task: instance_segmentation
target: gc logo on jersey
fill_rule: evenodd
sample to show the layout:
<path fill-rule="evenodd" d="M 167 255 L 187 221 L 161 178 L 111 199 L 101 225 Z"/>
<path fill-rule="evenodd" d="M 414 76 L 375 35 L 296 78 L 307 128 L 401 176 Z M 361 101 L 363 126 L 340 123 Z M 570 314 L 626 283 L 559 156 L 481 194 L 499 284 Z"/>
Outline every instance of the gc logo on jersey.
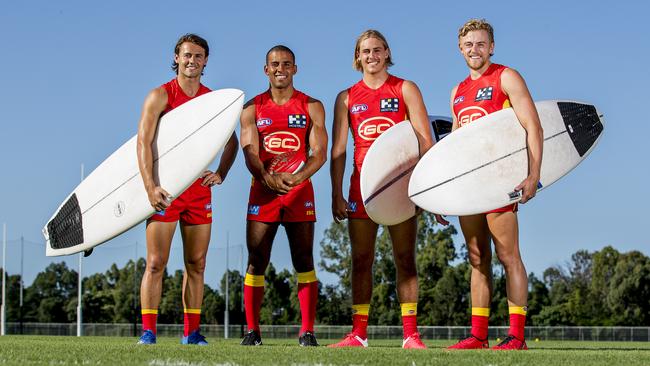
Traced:
<path fill-rule="evenodd" d="M 484 88 L 479 89 L 475 98 L 476 102 L 484 100 L 490 100 L 492 99 L 493 87 L 489 86 Z"/>
<path fill-rule="evenodd" d="M 486 110 L 480 107 L 476 106 L 471 106 L 466 108 L 465 108 L 460 111 L 457 116 L 459 126 L 463 126 L 471 122 L 488 114 Z"/>
<path fill-rule="evenodd" d="M 361 113 L 367 110 L 368 108 L 369 107 L 365 104 L 354 104 L 350 110 L 351 115 L 352 114 L 356 114 Z"/>
<path fill-rule="evenodd" d="M 288 117 L 288 127 L 291 128 L 306 128 L 307 120 L 307 116 L 303 114 L 290 114 Z"/>
<path fill-rule="evenodd" d="M 397 98 L 388 98 L 384 99 L 380 99 L 380 112 L 398 112 L 399 110 L 399 99 Z"/>
<path fill-rule="evenodd" d="M 268 118 L 260 118 L 262 119 L 258 119 L 256 123 L 257 127 L 260 127 L 269 126 L 272 124 L 272 120 Z"/>
<path fill-rule="evenodd" d="M 297 135 L 291 132 L 283 131 L 278 131 L 268 135 L 264 137 L 263 144 L 266 151 L 273 154 L 281 154 L 286 152 L 295 151 L 299 150 L 301 146 L 301 142 Z"/>
<path fill-rule="evenodd" d="M 380 135 L 395 124 L 393 121 L 388 118 L 384 117 L 375 117 L 364 120 L 358 127 L 357 132 L 359 136 L 363 139 L 368 141 L 377 139 Z"/>

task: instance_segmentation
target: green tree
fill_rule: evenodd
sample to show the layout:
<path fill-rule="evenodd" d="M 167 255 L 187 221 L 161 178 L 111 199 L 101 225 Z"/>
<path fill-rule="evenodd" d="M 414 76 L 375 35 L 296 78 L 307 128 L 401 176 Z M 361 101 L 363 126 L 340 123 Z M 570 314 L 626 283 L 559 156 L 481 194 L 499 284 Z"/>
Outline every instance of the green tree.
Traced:
<path fill-rule="evenodd" d="M 321 249 L 320 255 L 321 259 L 319 265 L 322 270 L 335 275 L 339 278 L 340 291 L 344 297 L 351 297 L 351 245 L 348 232 L 347 222 L 343 223 L 332 222 L 329 228 L 325 230 L 323 238 L 320 243 Z"/>

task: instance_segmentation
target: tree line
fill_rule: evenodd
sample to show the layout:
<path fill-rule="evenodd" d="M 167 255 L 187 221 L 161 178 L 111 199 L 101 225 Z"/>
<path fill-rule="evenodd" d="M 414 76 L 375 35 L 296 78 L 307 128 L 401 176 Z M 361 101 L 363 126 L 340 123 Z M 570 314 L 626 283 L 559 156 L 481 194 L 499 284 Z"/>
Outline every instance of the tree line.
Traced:
<path fill-rule="evenodd" d="M 577 250 L 565 265 L 548 267 L 540 277 L 529 273 L 529 325 L 635 326 L 650 326 L 650 258 L 639 251 L 621 253 L 610 245 L 598 251 Z M 422 325 L 468 325 L 470 317 L 470 268 L 464 246 L 457 249 L 452 237 L 457 232 L 453 226 L 439 227 L 431 214 L 420 214 L 417 244 L 417 265 L 420 287 L 418 323 Z M 24 289 L 23 308 L 19 306 L 20 275 L 8 275 L 6 313 L 8 322 L 75 322 L 77 312 L 77 272 L 62 262 L 51 264 L 36 276 L 32 284 Z M 140 280 L 145 268 L 145 260 L 141 258 L 120 268 L 113 264 L 105 273 L 97 273 L 83 279 L 83 323 L 126 323 L 139 322 L 139 294 Z M 348 325 L 351 318 L 351 266 L 350 243 L 345 223 L 332 223 L 321 242 L 321 259 L 318 270 L 336 275 L 340 281 L 335 284 L 319 285 L 318 324 Z M 374 267 L 374 286 L 369 323 L 377 325 L 400 325 L 400 309 L 396 291 L 395 267 L 387 230 L 379 230 Z M 261 313 L 261 324 L 300 324 L 300 311 L 297 296 L 297 278 L 295 272 L 285 269 L 278 271 L 271 263 L 266 273 L 266 291 Z M 230 324 L 245 324 L 242 303 L 242 274 L 238 271 L 230 271 L 222 277 L 218 290 L 205 285 L 202 324 L 224 324 L 226 281 L 228 277 Z M 181 297 L 182 270 L 164 274 L 163 293 L 159 310 L 159 323 L 181 323 L 184 316 Z M 508 325 L 505 273 L 496 259 L 493 264 L 494 288 L 490 320 L 492 325 Z"/>

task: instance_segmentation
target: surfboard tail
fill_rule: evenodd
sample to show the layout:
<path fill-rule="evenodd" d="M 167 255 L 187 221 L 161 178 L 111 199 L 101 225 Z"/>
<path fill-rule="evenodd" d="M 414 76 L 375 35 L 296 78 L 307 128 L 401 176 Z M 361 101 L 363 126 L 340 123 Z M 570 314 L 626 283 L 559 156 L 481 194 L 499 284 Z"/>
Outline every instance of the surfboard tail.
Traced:
<path fill-rule="evenodd" d="M 74 192 L 61 207 L 55 215 L 47 224 L 43 230 L 43 233 L 46 240 L 46 256 L 62 255 L 56 250 L 68 248 L 84 243 L 84 237 L 82 215 L 76 195 Z"/>

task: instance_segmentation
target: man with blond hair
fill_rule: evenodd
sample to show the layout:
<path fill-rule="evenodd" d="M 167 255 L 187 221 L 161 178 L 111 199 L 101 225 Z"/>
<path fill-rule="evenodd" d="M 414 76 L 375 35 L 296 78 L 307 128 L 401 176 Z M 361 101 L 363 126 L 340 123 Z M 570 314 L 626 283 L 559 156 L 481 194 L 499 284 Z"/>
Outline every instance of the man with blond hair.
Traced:
<path fill-rule="evenodd" d="M 469 76 L 452 89 L 450 103 L 453 119 L 452 131 L 471 123 L 478 118 L 505 108 L 512 108 L 527 134 L 528 162 L 528 176 L 514 189 L 522 192 L 521 204 L 525 203 L 535 196 L 540 175 L 543 143 L 543 133 L 535 106 L 524 80 L 515 69 L 490 62 L 494 52 L 494 35 L 492 26 L 483 19 L 471 19 L 459 29 L 458 38 L 460 51 L 470 71 Z M 471 275 L 472 330 L 470 336 L 449 347 L 449 349 L 475 349 L 488 348 L 488 325 L 492 288 L 492 254 L 491 241 L 493 241 L 497 256 L 505 271 L 507 296 L 510 316 L 510 325 L 508 336 L 492 349 L 502 350 L 527 350 L 524 333 L 527 308 L 528 284 L 526 271 L 520 255 L 518 234 L 517 203 L 484 213 L 460 217 L 459 221 L 465 238 L 472 270 Z"/>
<path fill-rule="evenodd" d="M 371 220 L 365 211 L 360 191 L 360 173 L 365 155 L 374 141 L 389 128 L 407 119 L 411 122 L 417 136 L 422 155 L 434 144 L 426 110 L 420 91 L 415 83 L 399 78 L 388 73 L 389 66 L 393 65 L 390 48 L 384 36 L 376 30 L 367 30 L 358 37 L 354 52 L 353 67 L 362 73 L 362 79 L 351 87 L 340 92 L 336 100 L 332 135 L 333 139 L 331 154 L 332 212 L 336 223 L 347 218 L 352 252 L 352 292 L 353 324 L 352 331 L 341 341 L 329 346 L 334 347 L 367 347 L 367 326 L 373 283 L 372 267 L 375 255 L 375 243 L 379 224 Z M 426 348 L 417 332 L 417 320 L 418 282 L 415 259 L 415 243 L 418 217 L 414 216 L 404 222 L 387 227 L 393 244 L 393 251 L 397 272 L 397 290 L 401 308 L 403 327 L 403 348 L 414 349 Z M 345 166 L 348 128 L 352 135 L 354 143 L 353 169 L 348 200 L 344 199 L 342 185 Z"/>

